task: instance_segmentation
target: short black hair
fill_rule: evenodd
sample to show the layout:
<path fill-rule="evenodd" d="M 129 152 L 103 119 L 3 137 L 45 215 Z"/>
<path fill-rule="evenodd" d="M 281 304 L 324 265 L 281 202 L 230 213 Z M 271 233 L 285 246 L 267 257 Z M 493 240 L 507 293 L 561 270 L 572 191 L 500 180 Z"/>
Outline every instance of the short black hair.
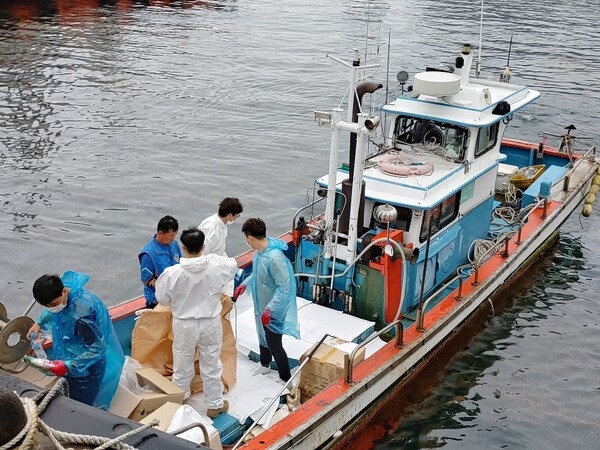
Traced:
<path fill-rule="evenodd" d="M 241 203 L 238 198 L 227 197 L 222 200 L 219 205 L 218 215 L 221 217 L 225 217 L 229 214 L 237 215 L 243 213 L 243 207 Z"/>
<path fill-rule="evenodd" d="M 38 278 L 33 285 L 33 295 L 36 301 L 44 307 L 62 295 L 64 287 L 62 281 L 58 275 L 53 275 L 45 274 Z"/>
<path fill-rule="evenodd" d="M 262 219 L 258 218 L 248 218 L 242 226 L 242 231 L 246 236 L 250 236 L 254 237 L 258 239 L 264 239 L 266 236 L 266 227 L 265 223 Z"/>
<path fill-rule="evenodd" d="M 194 254 L 198 254 L 202 248 L 204 244 L 205 240 L 205 236 L 203 232 L 197 228 L 190 227 L 182 232 L 180 239 L 182 244 L 190 253 Z"/>
<path fill-rule="evenodd" d="M 169 215 L 166 215 L 159 220 L 157 227 L 157 232 L 162 231 L 163 233 L 167 233 L 173 231 L 178 231 L 178 221 L 173 217 Z"/>

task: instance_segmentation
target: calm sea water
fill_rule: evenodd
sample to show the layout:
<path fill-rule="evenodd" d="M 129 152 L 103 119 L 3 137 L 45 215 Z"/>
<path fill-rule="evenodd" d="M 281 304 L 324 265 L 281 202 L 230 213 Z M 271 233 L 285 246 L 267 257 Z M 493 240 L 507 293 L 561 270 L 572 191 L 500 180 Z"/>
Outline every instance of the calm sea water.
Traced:
<path fill-rule="evenodd" d="M 383 68 L 376 77 L 383 82 L 389 77 L 390 96 L 399 92 L 394 73 L 403 69 L 412 74 L 428 66 L 452 62 L 463 41 L 479 46 L 480 2 L 474 0 L 332 1 L 273 1 L 0 0 L 0 218 L 1 298 L 11 317 L 20 314 L 31 299 L 31 284 L 40 274 L 75 269 L 91 274 L 90 287 L 110 305 L 141 294 L 136 255 L 153 234 L 159 217 L 172 213 L 183 227 L 194 226 L 214 212 L 224 196 L 239 196 L 245 207 L 244 217 L 263 216 L 272 235 L 288 230 L 293 212 L 304 204 L 306 190 L 327 168 L 329 133 L 314 124 L 311 111 L 337 106 L 346 88 L 342 73 L 324 56 L 328 53 L 351 60 L 352 48 L 367 49 L 372 62 L 379 52 L 384 69 L 388 35 L 391 41 L 390 76 Z M 600 448 L 600 378 L 600 308 L 596 298 L 600 289 L 597 227 L 598 213 L 587 219 L 574 216 L 566 223 L 558 246 L 506 300 L 515 304 L 496 316 L 448 365 L 427 376 L 413 395 L 394 400 L 354 443 L 365 448 L 568 448 Z M 600 123 L 600 32 L 588 19 L 600 15 L 600 5 L 592 0 L 554 2 L 550 0 L 512 2 L 485 0 L 481 60 L 484 74 L 498 75 L 506 63 L 511 34 L 514 38 L 510 58 L 514 80 L 535 86 L 544 95 L 532 108 L 515 116 L 507 135 L 537 141 L 544 131 L 557 133 L 573 122 L 579 135 L 600 139 L 597 130 Z M 244 249 L 239 223 L 230 227 L 229 253 L 236 254 Z"/>

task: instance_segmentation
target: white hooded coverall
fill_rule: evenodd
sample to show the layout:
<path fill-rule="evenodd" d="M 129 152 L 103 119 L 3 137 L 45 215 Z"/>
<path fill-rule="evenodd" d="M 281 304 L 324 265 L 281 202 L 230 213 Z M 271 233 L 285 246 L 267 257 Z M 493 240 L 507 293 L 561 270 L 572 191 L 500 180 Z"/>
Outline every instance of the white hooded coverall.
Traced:
<path fill-rule="evenodd" d="M 226 251 L 226 243 L 228 232 L 227 226 L 221 219 L 217 212 L 202 221 L 198 228 L 200 230 L 205 234 L 205 246 L 203 254 L 217 254 L 223 256 L 227 256 Z"/>
<path fill-rule="evenodd" d="M 190 396 L 190 384 L 194 374 L 194 359 L 197 348 L 199 354 L 200 368 L 207 408 L 216 409 L 223 406 L 221 377 L 223 368 L 219 358 L 220 357 L 223 333 L 220 314 L 221 310 L 220 294 L 224 285 L 234 278 L 237 268 L 236 259 L 212 254 L 191 258 L 181 258 L 179 264 L 169 267 L 161 274 L 156 283 L 156 298 L 160 304 L 171 307 L 173 316 L 173 357 L 174 367 L 173 382 L 184 390 L 186 399 Z"/>

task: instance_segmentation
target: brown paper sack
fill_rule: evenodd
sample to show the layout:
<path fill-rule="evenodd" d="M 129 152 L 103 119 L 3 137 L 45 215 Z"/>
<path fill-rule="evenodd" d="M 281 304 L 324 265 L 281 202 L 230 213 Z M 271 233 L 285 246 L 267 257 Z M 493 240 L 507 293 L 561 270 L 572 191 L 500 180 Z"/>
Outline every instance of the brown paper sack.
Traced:
<path fill-rule="evenodd" d="M 173 340 L 172 327 L 172 316 L 170 308 L 159 305 L 154 309 L 141 314 L 135 324 L 132 335 L 132 347 L 131 356 L 144 367 L 150 367 L 156 370 L 164 376 L 171 376 L 173 372 L 173 365 L 172 344 Z M 222 381 L 224 385 L 224 392 L 228 392 L 236 382 L 237 364 L 237 352 L 235 338 L 229 317 L 229 313 L 233 307 L 231 298 L 221 293 L 223 340 L 220 359 L 223 365 Z M 197 374 L 192 381 L 191 386 L 192 394 L 202 390 L 202 383 L 198 359 L 196 354 L 195 368 Z"/>

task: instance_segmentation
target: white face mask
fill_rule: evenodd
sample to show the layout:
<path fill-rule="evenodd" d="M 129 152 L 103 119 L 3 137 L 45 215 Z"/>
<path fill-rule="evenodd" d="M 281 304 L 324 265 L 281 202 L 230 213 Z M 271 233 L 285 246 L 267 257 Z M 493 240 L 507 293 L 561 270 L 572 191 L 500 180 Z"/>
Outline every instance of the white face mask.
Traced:
<path fill-rule="evenodd" d="M 62 303 L 58 305 L 53 307 L 47 307 L 48 310 L 52 313 L 58 313 L 64 309 L 66 305 L 65 303 Z"/>
<path fill-rule="evenodd" d="M 230 226 L 231 225 L 234 223 L 234 220 L 229 220 L 231 221 L 227 221 L 226 225 Z"/>

